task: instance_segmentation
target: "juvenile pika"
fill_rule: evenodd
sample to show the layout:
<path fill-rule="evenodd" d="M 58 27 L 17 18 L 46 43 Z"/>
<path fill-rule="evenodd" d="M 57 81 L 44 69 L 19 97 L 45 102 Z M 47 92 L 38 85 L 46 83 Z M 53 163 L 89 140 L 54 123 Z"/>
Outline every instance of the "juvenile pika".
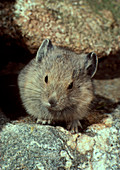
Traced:
<path fill-rule="evenodd" d="M 66 123 L 68 129 L 74 132 L 78 132 L 78 128 L 81 127 L 80 120 L 87 116 L 89 112 L 89 108 L 94 96 L 93 91 L 93 87 L 91 79 L 95 73 L 97 69 L 97 58 L 96 54 L 92 52 L 88 54 L 77 54 L 71 51 L 55 46 L 53 46 L 51 40 L 45 39 L 42 43 L 38 50 L 35 58 L 30 61 L 20 73 L 18 77 L 18 83 L 20 91 L 20 95 L 24 106 L 27 112 L 37 118 L 40 122 L 44 124 L 45 122 L 49 123 L 51 122 L 62 121 Z"/>

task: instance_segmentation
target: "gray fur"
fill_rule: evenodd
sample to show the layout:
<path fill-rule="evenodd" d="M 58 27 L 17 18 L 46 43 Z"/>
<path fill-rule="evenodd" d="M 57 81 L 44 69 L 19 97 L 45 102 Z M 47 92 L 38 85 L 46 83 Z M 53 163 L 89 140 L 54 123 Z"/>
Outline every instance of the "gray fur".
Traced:
<path fill-rule="evenodd" d="M 78 131 L 80 124 L 79 120 L 80 120 L 87 116 L 89 112 L 89 106 L 93 98 L 93 88 L 91 78 L 95 73 L 97 66 L 97 58 L 95 53 L 87 54 L 82 54 L 78 55 L 73 52 L 51 45 L 53 44 L 43 46 L 44 42 L 49 42 L 48 40 L 44 40 L 38 51 L 36 58 L 30 61 L 20 73 L 18 77 L 18 83 L 20 91 L 21 98 L 24 106 L 27 112 L 37 118 L 41 120 L 42 122 L 47 121 L 65 121 L 68 125 L 68 127 L 74 131 Z M 37 57 L 42 54 L 41 49 L 46 52 L 41 58 Z M 89 67 L 91 70 L 90 72 Z"/>

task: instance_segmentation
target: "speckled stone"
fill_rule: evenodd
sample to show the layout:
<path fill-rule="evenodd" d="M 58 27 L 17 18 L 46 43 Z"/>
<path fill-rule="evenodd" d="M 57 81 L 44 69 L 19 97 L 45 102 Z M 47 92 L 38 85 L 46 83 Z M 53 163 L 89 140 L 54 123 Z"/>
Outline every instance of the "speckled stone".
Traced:
<path fill-rule="evenodd" d="M 111 115 L 104 119 L 103 122 L 89 126 L 84 133 L 72 134 L 68 131 L 61 127 L 46 126 L 30 123 L 32 124 L 23 123 L 19 123 L 15 121 L 4 126 L 1 132 L 0 144 L 1 146 L 1 161 L 0 165 L 1 169 L 5 169 L 9 170 L 13 169 L 35 169 L 33 170 L 40 169 L 51 169 L 55 170 L 59 168 L 64 169 L 85 169 L 90 170 L 94 169 L 97 170 L 106 169 L 110 169 L 119 170 L 119 164 L 120 152 L 119 154 L 120 146 L 119 142 L 120 138 L 120 131 L 119 133 L 120 125 L 120 104 L 118 106 Z"/>
<path fill-rule="evenodd" d="M 113 13 L 109 10 L 104 8 L 99 12 L 100 16 L 97 12 L 95 13 L 86 0 L 82 1 L 72 1 L 68 0 L 64 1 L 48 1 L 50 0 L 43 1 L 33 0 L 35 1 L 27 0 L 28 1 L 21 0 L 17 0 L 12 3 L 0 3 L 2 7 L 1 12 L 0 22 L 0 26 L 2 29 L 0 35 L 6 35 L 6 34 L 15 39 L 21 39 L 27 46 L 31 53 L 35 53 L 42 41 L 44 39 L 48 38 L 52 40 L 56 45 L 70 48 L 76 52 L 88 52 L 95 51 L 99 57 L 100 57 L 114 53 L 120 49 L 120 31 L 119 33 L 120 28 L 119 21 L 115 19 Z"/>

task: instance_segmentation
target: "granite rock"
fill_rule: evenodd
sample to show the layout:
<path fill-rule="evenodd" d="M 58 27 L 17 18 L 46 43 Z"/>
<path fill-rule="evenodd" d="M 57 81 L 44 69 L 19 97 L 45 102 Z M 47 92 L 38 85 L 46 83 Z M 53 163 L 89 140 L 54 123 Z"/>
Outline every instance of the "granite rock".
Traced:
<path fill-rule="evenodd" d="M 47 38 L 51 39 L 54 44 L 72 49 L 76 52 L 86 52 L 95 51 L 99 57 L 101 57 L 113 53 L 113 54 L 120 50 L 120 31 L 119 16 L 119 11 L 120 5 L 119 1 L 109 3 L 106 1 L 94 2 L 78 0 L 72 1 L 68 0 L 64 1 L 53 1 L 45 0 L 47 1 L 29 0 L 26 1 L 22 0 L 16 0 L 15 2 L 7 3 L 9 2 L 0 3 L 1 7 L 1 19 L 0 23 L 1 31 L 0 35 L 7 35 L 15 39 L 17 39 L 19 44 L 21 39 L 21 45 L 27 46 L 27 47 L 31 53 L 35 53 L 41 43 L 43 39 Z M 96 6 L 101 7 L 101 10 L 98 10 Z"/>
<path fill-rule="evenodd" d="M 22 123 L 14 121 L 5 125 L 2 130 L 0 136 L 1 136 L 0 140 L 1 150 L 1 161 L 0 165 L 1 169 L 5 169 L 9 170 L 13 169 L 29 169 L 33 170 L 40 169 L 42 170 L 47 169 L 54 169 L 52 170 L 61 169 L 82 169 L 93 170 L 91 169 L 98 170 L 104 169 L 106 170 L 110 169 L 117 170 L 119 169 L 120 153 L 119 154 L 120 148 L 120 114 L 120 105 L 118 105 L 116 109 L 110 114 L 106 114 L 107 117 L 102 119 L 99 123 L 93 124 L 86 129 L 84 133 L 72 134 L 70 132 L 59 126 L 56 127 L 44 125 Z"/>

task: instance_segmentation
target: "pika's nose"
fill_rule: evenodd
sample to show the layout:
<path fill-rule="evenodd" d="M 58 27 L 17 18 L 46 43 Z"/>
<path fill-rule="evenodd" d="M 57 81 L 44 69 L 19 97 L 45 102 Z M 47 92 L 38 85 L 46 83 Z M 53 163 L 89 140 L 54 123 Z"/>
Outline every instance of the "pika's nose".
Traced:
<path fill-rule="evenodd" d="M 51 107 L 55 107 L 57 103 L 57 102 L 54 98 L 50 98 L 48 102 L 50 103 Z"/>

